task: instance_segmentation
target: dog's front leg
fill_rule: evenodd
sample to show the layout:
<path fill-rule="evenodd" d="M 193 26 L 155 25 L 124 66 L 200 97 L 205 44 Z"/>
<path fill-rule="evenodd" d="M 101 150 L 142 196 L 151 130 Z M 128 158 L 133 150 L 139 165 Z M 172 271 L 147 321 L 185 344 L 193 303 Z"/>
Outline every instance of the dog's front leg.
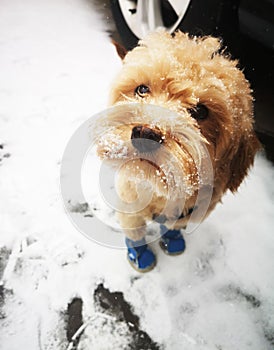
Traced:
<path fill-rule="evenodd" d="M 145 237 L 146 231 L 146 223 L 142 215 L 125 213 L 121 212 L 122 213 L 117 213 L 117 216 L 120 224 L 126 236 L 130 239 L 134 241 L 142 240 L 141 239 Z"/>
<path fill-rule="evenodd" d="M 148 247 L 145 239 L 146 229 L 146 223 L 143 215 L 137 214 L 118 213 L 117 215 L 121 226 L 126 236 L 127 256 L 129 261 L 133 268 L 140 272 L 146 272 L 151 270 L 155 266 L 156 262 L 156 258 L 154 254 Z"/>

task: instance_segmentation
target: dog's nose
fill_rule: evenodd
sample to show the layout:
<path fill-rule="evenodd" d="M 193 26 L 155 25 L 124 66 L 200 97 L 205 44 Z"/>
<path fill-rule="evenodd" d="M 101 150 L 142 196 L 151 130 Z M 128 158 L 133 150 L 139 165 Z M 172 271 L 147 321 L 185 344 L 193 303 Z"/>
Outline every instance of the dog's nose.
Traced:
<path fill-rule="evenodd" d="M 163 138 L 161 132 L 157 130 L 144 126 L 135 126 L 132 130 L 131 138 L 132 144 L 133 146 L 141 152 L 150 152 L 154 151 L 159 148 L 161 143 L 163 142 Z"/>

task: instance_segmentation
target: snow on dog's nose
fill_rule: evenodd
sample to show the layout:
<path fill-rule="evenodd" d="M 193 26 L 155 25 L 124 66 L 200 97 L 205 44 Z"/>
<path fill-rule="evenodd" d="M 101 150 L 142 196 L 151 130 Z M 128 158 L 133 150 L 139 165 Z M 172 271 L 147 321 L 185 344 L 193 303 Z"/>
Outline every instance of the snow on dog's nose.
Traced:
<path fill-rule="evenodd" d="M 151 152 L 157 150 L 162 143 L 163 141 L 163 137 L 162 133 L 158 130 L 152 129 L 150 127 L 144 126 L 136 126 L 132 128 L 131 140 L 132 144 L 138 151 L 143 152 Z"/>

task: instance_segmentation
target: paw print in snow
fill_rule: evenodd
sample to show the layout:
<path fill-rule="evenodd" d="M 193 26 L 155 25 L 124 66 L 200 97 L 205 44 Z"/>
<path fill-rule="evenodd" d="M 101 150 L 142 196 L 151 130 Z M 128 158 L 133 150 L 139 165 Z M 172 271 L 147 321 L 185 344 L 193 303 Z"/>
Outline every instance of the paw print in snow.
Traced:
<path fill-rule="evenodd" d="M 5 151 L 5 145 L 2 143 L 0 143 L 0 167 L 3 163 L 4 159 L 8 158 L 12 155 L 11 154 Z"/>

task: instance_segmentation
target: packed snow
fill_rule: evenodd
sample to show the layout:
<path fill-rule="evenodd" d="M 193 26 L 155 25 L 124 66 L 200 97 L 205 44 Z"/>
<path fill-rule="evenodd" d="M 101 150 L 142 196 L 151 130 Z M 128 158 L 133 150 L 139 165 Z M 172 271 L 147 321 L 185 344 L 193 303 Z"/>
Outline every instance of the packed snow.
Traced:
<path fill-rule="evenodd" d="M 205 222 L 194 232 L 185 236 L 187 249 L 182 256 L 170 257 L 161 252 L 156 241 L 152 245 L 158 260 L 156 268 L 148 274 L 140 275 L 127 264 L 125 250 L 108 248 L 97 244 L 77 231 L 65 213 L 59 188 L 60 164 L 65 147 L 75 129 L 91 116 L 106 108 L 110 83 L 115 77 L 121 63 L 105 31 L 105 22 L 89 1 L 81 0 L 2 0 L 0 4 L 0 169 L 0 346 L 3 350 L 29 349 L 60 350 L 72 348 L 66 337 L 66 311 L 69 302 L 75 297 L 83 299 L 83 318 L 85 325 L 77 349 L 128 349 L 131 335 L 126 324 L 98 311 L 93 295 L 95 289 L 101 283 L 111 291 L 120 291 L 140 320 L 140 326 L 161 349 L 272 350 L 274 345 L 274 264 L 273 167 L 262 155 L 258 155 L 254 167 L 236 195 L 227 194 L 223 201 Z M 72 211 L 79 215 L 84 212 L 91 226 L 94 218 L 83 204 L 73 205 Z"/>

